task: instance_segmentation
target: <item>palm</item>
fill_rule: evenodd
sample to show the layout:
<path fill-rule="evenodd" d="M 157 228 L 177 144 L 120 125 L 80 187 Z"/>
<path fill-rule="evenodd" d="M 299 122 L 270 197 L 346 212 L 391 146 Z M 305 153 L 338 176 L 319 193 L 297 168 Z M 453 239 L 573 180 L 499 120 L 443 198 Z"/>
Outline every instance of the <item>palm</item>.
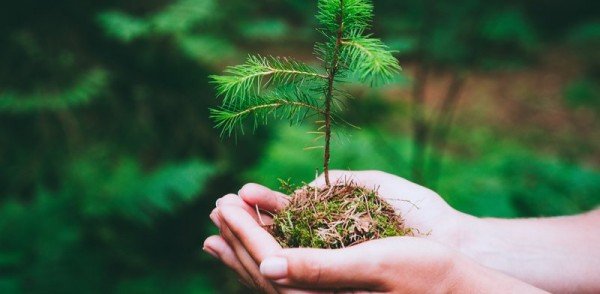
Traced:
<path fill-rule="evenodd" d="M 416 230 L 418 235 L 424 236 L 442 243 L 447 244 L 455 239 L 455 231 L 460 214 L 446 203 L 438 194 L 431 190 L 396 176 L 381 172 L 358 172 L 352 173 L 360 183 L 368 187 L 378 188 L 379 193 L 382 198 L 392 205 L 405 221 L 407 226 Z"/>
<path fill-rule="evenodd" d="M 458 222 L 461 214 L 449 206 L 441 197 L 431 190 L 390 174 L 374 171 L 349 172 L 345 171 L 331 171 L 332 182 L 351 180 L 364 187 L 378 190 L 381 197 L 393 206 L 405 221 L 407 226 L 414 229 L 417 236 L 422 236 L 450 246 L 456 245 Z M 260 208 L 273 213 L 282 208 L 287 202 L 287 197 L 282 194 L 267 190 L 263 194 L 253 193 L 246 195 L 240 195 L 252 206 L 256 205 Z M 309 185 L 319 186 L 324 185 L 324 179 L 322 176 Z"/>
<path fill-rule="evenodd" d="M 239 191 L 239 197 L 235 195 L 228 195 L 220 199 L 215 210 L 211 213 L 211 217 L 220 230 L 223 237 L 215 236 L 208 238 L 205 242 L 205 247 L 214 248 L 220 248 L 220 259 L 226 264 L 237 272 L 244 281 L 269 293 L 306 293 L 308 292 L 282 288 L 269 282 L 259 273 L 258 264 L 268 255 L 273 255 L 282 249 L 269 234 L 258 226 L 258 222 L 264 225 L 272 223 L 271 213 L 275 213 L 284 208 L 289 200 L 288 196 L 259 185 L 248 184 Z M 451 247 L 457 247 L 459 234 L 457 229 L 459 221 L 464 215 L 454 210 L 447 204 L 433 191 L 392 175 L 375 171 L 354 172 L 332 171 L 330 175 L 333 183 L 340 181 L 352 181 L 364 187 L 378 190 L 380 196 L 391 204 L 404 219 L 407 226 L 414 229 L 418 237 L 428 238 Z M 309 185 L 318 186 L 325 185 L 325 180 L 322 176 Z M 268 213 L 256 214 L 258 209 Z M 218 220 L 227 215 L 229 220 Z M 232 225 L 233 221 L 233 231 L 228 228 Z"/>

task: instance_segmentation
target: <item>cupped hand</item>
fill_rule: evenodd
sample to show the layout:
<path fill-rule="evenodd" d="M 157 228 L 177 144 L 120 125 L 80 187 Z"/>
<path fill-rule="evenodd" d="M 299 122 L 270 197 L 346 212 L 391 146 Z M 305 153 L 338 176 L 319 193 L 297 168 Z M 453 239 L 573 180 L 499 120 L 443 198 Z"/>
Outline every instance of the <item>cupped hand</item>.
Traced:
<path fill-rule="evenodd" d="M 453 209 L 442 200 L 435 192 L 396 176 L 377 171 L 331 171 L 330 175 L 333 183 L 351 181 L 364 187 L 378 190 L 381 197 L 393 206 L 405 220 L 407 226 L 413 228 L 421 236 L 435 240 L 452 247 L 457 247 L 460 239 L 459 228 L 460 218 L 467 218 Z M 244 210 L 257 222 L 263 225 L 271 224 L 272 219 L 269 215 L 277 212 L 286 206 L 289 202 L 288 196 L 256 184 L 247 184 L 239 191 L 239 195 L 229 194 L 217 200 L 217 206 L 209 216 L 220 230 L 222 236 L 212 236 L 205 241 L 204 247 L 206 251 L 219 258 L 237 273 L 241 280 L 250 287 L 261 289 L 265 292 L 272 293 L 286 291 L 281 289 L 277 289 L 259 273 L 257 264 L 260 257 L 252 254 L 250 249 L 243 246 L 239 239 L 222 219 L 219 206 L 228 205 L 234 205 Z M 312 186 L 323 186 L 325 183 L 323 175 L 311 183 Z M 279 248 L 272 245 L 267 246 L 271 253 Z"/>
<path fill-rule="evenodd" d="M 395 237 L 370 241 L 343 249 L 332 250 L 316 249 L 285 249 L 263 260 L 260 266 L 261 273 L 275 284 L 297 289 L 316 289 L 330 293 L 500 293 L 542 293 L 542 291 L 515 279 L 481 266 L 453 250 L 434 242 L 422 238 L 408 237 Z"/>
<path fill-rule="evenodd" d="M 393 206 L 405 222 L 406 226 L 415 230 L 417 236 L 427 238 L 456 249 L 460 248 L 460 243 L 464 228 L 474 221 L 474 217 L 464 214 L 450 207 L 438 194 L 431 190 L 394 175 L 378 171 L 336 171 L 330 171 L 331 183 L 338 183 L 350 180 L 363 187 L 377 190 L 381 198 Z M 288 196 L 256 184 L 248 184 L 239 191 L 239 195 L 248 205 L 270 213 L 275 213 L 287 205 L 288 201 Z M 309 185 L 314 186 L 322 186 L 326 185 L 322 175 Z"/>
<path fill-rule="evenodd" d="M 534 292 L 536 289 L 513 279 L 480 266 L 454 251 L 433 241 L 412 237 L 400 237 L 377 240 L 338 250 L 309 249 L 282 249 L 270 235 L 260 226 L 259 221 L 270 221 L 267 216 L 260 216 L 248 205 L 240 201 L 236 196 L 231 195 L 223 198 L 219 203 L 215 220 L 223 232 L 224 241 L 212 236 L 204 245 L 219 252 L 218 257 L 229 266 L 237 271 L 246 282 L 266 293 L 393 293 L 416 292 Z"/>
<path fill-rule="evenodd" d="M 406 226 L 416 230 L 419 236 L 429 238 L 452 247 L 458 247 L 461 225 L 468 220 L 469 216 L 463 214 L 450 207 L 438 194 L 431 190 L 400 177 L 380 171 L 331 171 L 330 176 L 333 183 L 338 183 L 351 180 L 360 186 L 378 191 L 381 198 L 394 207 L 396 211 L 405 221 Z M 323 186 L 325 182 L 323 175 L 310 184 L 316 186 Z"/>

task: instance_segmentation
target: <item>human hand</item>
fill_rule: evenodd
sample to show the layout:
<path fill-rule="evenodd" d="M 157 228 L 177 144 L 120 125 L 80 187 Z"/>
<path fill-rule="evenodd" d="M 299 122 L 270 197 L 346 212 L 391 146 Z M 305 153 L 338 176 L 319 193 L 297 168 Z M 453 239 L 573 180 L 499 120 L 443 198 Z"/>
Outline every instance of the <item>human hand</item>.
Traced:
<path fill-rule="evenodd" d="M 256 214 L 250 209 L 244 207 L 232 196 L 226 196 L 220 203 L 218 210 L 218 222 L 221 228 L 227 227 L 228 232 L 224 235 L 228 242 L 233 236 L 235 240 L 233 247 L 242 246 L 242 256 L 249 252 L 253 259 L 246 263 L 243 258 L 223 261 L 233 268 L 251 268 L 251 273 L 242 272 L 241 276 L 253 276 L 251 283 L 260 284 L 262 290 L 268 293 L 338 293 L 342 290 L 354 293 L 364 293 L 443 292 L 535 292 L 536 289 L 528 285 L 480 266 L 457 252 L 435 242 L 413 237 L 398 237 L 371 241 L 344 249 L 333 250 L 311 249 L 281 249 L 272 236 L 259 226 L 252 214 Z M 208 239 L 207 244 L 213 247 L 215 242 Z M 222 243 L 220 249 L 225 248 L 228 244 Z M 241 253 L 234 249 L 235 254 Z"/>
<path fill-rule="evenodd" d="M 277 243 L 266 242 L 264 247 L 256 248 L 256 250 L 249 250 L 245 247 L 240 239 L 229 227 L 220 214 L 219 208 L 226 205 L 237 206 L 246 212 L 246 221 L 255 223 L 257 218 L 261 221 L 271 222 L 272 220 L 270 216 L 264 214 L 260 215 L 254 212 L 251 207 L 235 194 L 229 194 L 218 199 L 216 205 L 217 207 L 211 212 L 210 217 L 219 230 L 220 236 L 211 236 L 205 240 L 203 250 L 221 261 L 236 273 L 242 283 L 249 287 L 265 293 L 281 293 L 283 292 L 273 286 L 271 282 L 264 278 L 259 272 L 258 263 L 264 258 L 265 254 L 272 254 L 282 249 Z M 254 237 L 262 240 L 269 239 L 267 231 L 261 230 L 256 233 Z"/>
<path fill-rule="evenodd" d="M 424 236 L 456 246 L 456 231 L 461 214 L 449 207 L 437 194 L 430 190 L 395 176 L 375 171 L 356 172 L 332 171 L 330 175 L 334 183 L 345 180 L 352 180 L 357 184 L 369 188 L 378 189 L 380 196 L 389 202 L 405 219 L 406 225 L 421 232 L 428 232 Z M 226 224 L 220 219 L 219 208 L 216 208 L 210 216 L 214 223 L 220 228 L 221 236 L 213 236 L 206 240 L 205 248 L 214 255 L 218 255 L 224 263 L 236 271 L 242 280 L 251 287 L 264 289 L 273 287 L 260 275 L 256 262 L 231 232 Z M 289 201 L 288 196 L 256 184 L 247 184 L 239 192 L 239 197 L 233 193 L 219 199 L 216 203 L 234 205 L 243 209 L 254 217 L 256 221 L 270 224 L 272 220 L 269 214 L 275 213 L 285 207 Z M 324 178 L 321 176 L 309 185 L 318 186 L 324 185 Z M 262 215 L 257 209 L 268 212 Z M 270 288 L 271 292 L 276 290 Z M 431 230 L 435 227 L 435 232 Z"/>
<path fill-rule="evenodd" d="M 433 240 L 455 249 L 460 249 L 460 242 L 465 230 L 469 229 L 470 225 L 475 222 L 476 218 L 457 211 L 448 205 L 438 194 L 431 190 L 396 176 L 378 171 L 331 171 L 330 175 L 332 183 L 347 181 L 353 181 L 358 185 L 378 191 L 381 198 L 390 204 L 404 220 L 406 226 L 415 230 L 419 236 Z M 248 184 L 239 191 L 239 196 L 252 207 L 257 207 L 262 210 L 271 213 L 276 213 L 288 203 L 288 196 L 256 184 Z M 321 176 L 308 185 L 315 186 L 325 186 L 324 176 Z"/>
<path fill-rule="evenodd" d="M 489 268 L 502 272 L 538 287 L 556 292 L 584 292 L 595 293 L 600 288 L 597 277 L 597 267 L 598 253 L 595 246 L 599 235 L 589 232 L 595 232 L 600 213 L 594 212 L 577 216 L 540 219 L 523 219 L 509 220 L 478 218 L 461 213 L 448 206 L 435 192 L 394 176 L 379 172 L 351 172 L 337 171 L 332 173 L 332 179 L 352 179 L 358 184 L 368 187 L 378 186 L 380 195 L 398 210 L 408 226 L 428 234 L 420 236 L 456 250 Z M 282 209 L 288 202 L 287 196 L 256 184 L 248 184 L 239 191 L 240 197 L 233 196 L 236 201 L 248 211 L 254 212 L 254 216 L 257 220 L 256 208 L 272 213 Z M 220 252 L 233 251 L 225 239 L 216 236 L 208 239 L 204 246 Z M 322 176 L 310 185 L 324 185 Z M 213 222 L 219 214 L 217 209 L 211 215 Z M 270 223 L 270 218 L 266 215 L 262 217 L 266 223 Z M 247 249 L 243 246 L 237 245 L 239 252 Z M 269 283 L 258 273 L 257 278 Z M 231 267 L 234 262 L 224 262 Z M 256 273 L 258 265 L 253 264 Z M 418 205 L 419 209 L 414 208 L 413 204 Z"/>
<path fill-rule="evenodd" d="M 249 287 L 265 293 L 298 294 L 309 294 L 314 292 L 297 290 L 274 284 L 263 276 L 259 270 L 259 264 L 265 257 L 281 250 L 281 247 L 266 230 L 262 228 L 259 224 L 267 225 L 272 223 L 272 218 L 269 214 L 260 213 L 256 207 L 251 207 L 238 196 L 234 194 L 229 194 L 217 200 L 217 206 L 210 215 L 211 220 L 219 228 L 220 236 L 211 236 L 204 241 L 204 250 L 220 260 L 227 266 L 236 272 L 242 283 Z M 247 229 L 251 230 L 242 232 L 239 226 L 230 226 L 221 213 L 221 209 L 227 210 L 227 206 L 231 211 L 232 207 L 239 210 L 239 215 L 244 223 L 251 224 Z M 250 186 L 245 189 L 251 188 L 252 193 L 264 194 L 265 192 L 276 193 L 261 186 Z M 265 201 L 262 206 L 274 211 L 276 206 L 283 207 L 283 203 L 272 203 Z M 278 201 L 284 199 L 283 194 L 269 199 Z M 249 244 L 262 244 L 259 246 L 245 247 Z"/>

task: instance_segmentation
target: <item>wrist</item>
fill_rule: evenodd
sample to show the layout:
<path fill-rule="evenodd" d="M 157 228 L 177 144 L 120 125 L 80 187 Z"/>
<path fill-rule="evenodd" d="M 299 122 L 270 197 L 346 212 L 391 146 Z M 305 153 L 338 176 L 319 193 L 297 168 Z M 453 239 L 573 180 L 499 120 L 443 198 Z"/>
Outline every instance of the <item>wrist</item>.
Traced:
<path fill-rule="evenodd" d="M 460 253 L 473 259 L 484 265 L 488 265 L 489 260 L 488 259 L 492 251 L 497 251 L 502 245 L 497 243 L 498 228 L 495 228 L 491 223 L 484 219 L 461 213 L 460 219 L 460 224 L 461 224 L 456 233 L 457 238 L 456 243 L 456 248 Z"/>
<path fill-rule="evenodd" d="M 521 281 L 483 266 L 470 259 L 462 257 L 455 262 L 452 272 L 449 273 L 449 277 L 445 283 L 444 292 L 449 293 L 547 293 L 541 290 Z"/>
<path fill-rule="evenodd" d="M 484 219 L 456 211 L 456 216 L 453 221 L 449 230 L 450 234 L 448 237 L 451 245 L 455 251 L 450 256 L 450 262 L 444 280 L 440 283 L 442 292 L 449 293 L 470 293 L 480 287 L 476 281 L 480 283 L 486 269 L 478 264 L 487 266 L 486 254 L 484 253 L 489 246 L 485 244 L 489 239 L 489 233 L 492 229 L 489 223 Z"/>
<path fill-rule="evenodd" d="M 524 277 L 516 271 L 519 267 L 514 265 L 518 261 L 513 258 L 515 250 L 511 231 L 506 229 L 502 222 L 498 222 L 496 219 L 486 218 L 480 218 L 468 215 L 463 215 L 465 225 L 461 229 L 457 247 L 458 251 L 469 259 L 484 267 L 512 276 Z"/>

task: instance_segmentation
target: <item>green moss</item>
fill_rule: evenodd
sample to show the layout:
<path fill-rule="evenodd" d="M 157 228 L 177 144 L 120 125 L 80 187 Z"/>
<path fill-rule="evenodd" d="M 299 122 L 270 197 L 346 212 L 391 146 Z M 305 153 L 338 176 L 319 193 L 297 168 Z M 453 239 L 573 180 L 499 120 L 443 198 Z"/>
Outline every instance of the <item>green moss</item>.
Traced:
<path fill-rule="evenodd" d="M 306 187 L 292 194 L 291 204 L 274 217 L 272 233 L 283 247 L 341 248 L 380 238 L 406 235 L 411 233 L 410 229 L 405 228 L 401 219 L 395 212 L 391 206 L 379 198 L 377 192 L 354 185 L 350 184 L 333 186 L 329 188 L 316 188 Z"/>

